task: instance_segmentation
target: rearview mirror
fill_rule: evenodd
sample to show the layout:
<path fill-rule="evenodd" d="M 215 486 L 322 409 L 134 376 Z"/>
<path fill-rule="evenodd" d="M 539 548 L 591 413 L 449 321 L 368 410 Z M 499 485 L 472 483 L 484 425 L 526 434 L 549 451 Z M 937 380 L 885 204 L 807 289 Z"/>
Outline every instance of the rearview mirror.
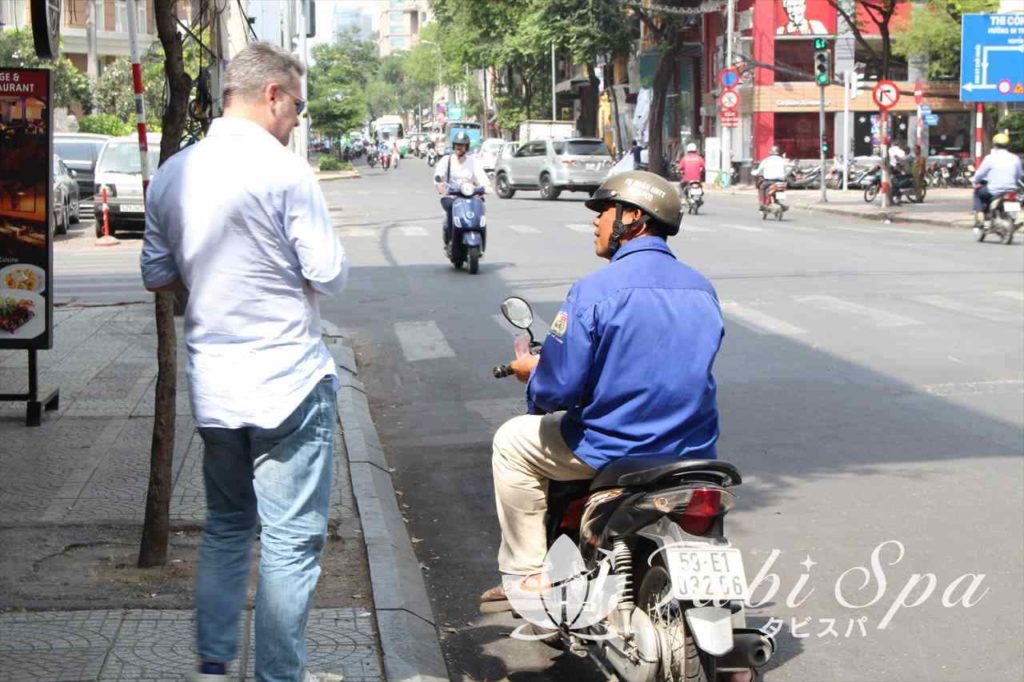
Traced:
<path fill-rule="evenodd" d="M 514 326 L 521 329 L 528 329 L 531 325 L 533 321 L 533 316 L 532 309 L 528 302 L 519 297 L 508 297 L 501 303 L 501 310 L 504 317 Z"/>

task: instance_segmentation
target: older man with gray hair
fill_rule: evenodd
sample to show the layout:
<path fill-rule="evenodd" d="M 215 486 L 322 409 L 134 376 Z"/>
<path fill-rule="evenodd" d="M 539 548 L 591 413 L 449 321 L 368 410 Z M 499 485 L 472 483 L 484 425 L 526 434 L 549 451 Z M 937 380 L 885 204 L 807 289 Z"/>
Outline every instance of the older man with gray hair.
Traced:
<path fill-rule="evenodd" d="M 342 679 L 335 675 L 315 675 L 306 670 L 305 629 L 325 538 L 331 488 L 337 381 L 335 364 L 321 339 L 319 297 L 341 292 L 348 272 L 345 253 L 332 228 L 324 197 L 308 164 L 285 147 L 306 103 L 301 98 L 302 63 L 289 53 L 266 43 L 251 43 L 226 67 L 224 116 L 212 123 L 208 137 L 169 159 L 156 174 L 149 191 L 141 266 L 146 287 L 154 291 L 186 289 L 190 292 L 185 325 L 193 415 L 205 446 L 203 469 L 208 511 L 197 568 L 196 617 L 199 666 L 196 679 L 205 682 L 222 681 L 237 653 L 240 616 L 246 600 L 250 553 L 257 531 L 261 527 L 260 566 L 255 612 L 255 676 L 261 682 L 303 682 Z"/>

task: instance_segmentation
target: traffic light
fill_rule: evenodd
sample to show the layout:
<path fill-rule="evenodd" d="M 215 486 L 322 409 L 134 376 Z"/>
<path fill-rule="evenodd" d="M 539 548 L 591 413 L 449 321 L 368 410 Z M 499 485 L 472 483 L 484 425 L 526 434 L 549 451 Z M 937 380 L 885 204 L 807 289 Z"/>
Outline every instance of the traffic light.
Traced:
<path fill-rule="evenodd" d="M 822 38 L 814 38 L 814 45 L 815 52 L 814 59 L 815 82 L 820 86 L 827 86 L 831 80 L 831 75 L 830 60 L 831 56 L 827 40 Z"/>

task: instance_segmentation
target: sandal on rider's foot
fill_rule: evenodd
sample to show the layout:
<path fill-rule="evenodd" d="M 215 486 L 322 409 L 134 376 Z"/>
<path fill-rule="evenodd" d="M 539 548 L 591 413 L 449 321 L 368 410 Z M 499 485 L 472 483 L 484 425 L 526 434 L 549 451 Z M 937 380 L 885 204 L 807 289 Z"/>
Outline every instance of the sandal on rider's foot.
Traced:
<path fill-rule="evenodd" d="M 506 594 L 503 585 L 498 585 L 487 590 L 479 596 L 480 605 L 479 609 L 481 613 L 498 613 L 512 610 Z"/>

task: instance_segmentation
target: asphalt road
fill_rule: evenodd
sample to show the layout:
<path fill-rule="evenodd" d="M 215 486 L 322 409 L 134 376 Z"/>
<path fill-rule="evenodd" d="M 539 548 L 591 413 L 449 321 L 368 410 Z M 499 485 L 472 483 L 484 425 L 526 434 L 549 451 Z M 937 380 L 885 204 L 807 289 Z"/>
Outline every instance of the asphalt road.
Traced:
<path fill-rule="evenodd" d="M 745 551 L 751 581 L 774 549 L 781 588 L 757 614 L 786 620 L 767 680 L 1017 680 L 1024 677 L 1022 660 L 1024 385 L 1024 264 L 1021 245 L 976 244 L 968 233 L 933 227 L 890 225 L 792 211 L 782 223 L 762 223 L 750 198 L 709 195 L 706 214 L 686 220 L 682 234 L 671 242 L 679 257 L 706 273 L 716 286 L 727 317 L 727 335 L 716 367 L 722 416 L 721 457 L 738 465 L 747 477 L 729 522 L 731 536 Z M 501 421 L 523 410 L 522 387 L 513 380 L 494 381 L 489 369 L 512 356 L 510 329 L 494 317 L 504 296 L 517 294 L 534 303 L 542 335 L 573 280 L 603 265 L 592 252 L 591 216 L 579 194 L 544 203 L 532 192 L 488 201 L 489 248 L 478 276 L 452 270 L 441 254 L 441 214 L 425 162 L 407 159 L 397 171 L 364 170 L 363 179 L 323 185 L 353 266 L 349 288 L 341 298 L 324 304 L 325 315 L 353 337 L 378 428 L 397 481 L 438 619 L 452 679 L 602 679 L 588 662 L 508 638 L 513 620 L 477 614 L 476 595 L 497 582 L 495 557 L 498 535 L 490 477 L 490 438 Z M 976 606 L 946 608 L 941 601 L 947 586 L 964 573 L 984 574 Z M 903 545 L 884 545 L 878 561 L 886 583 L 851 572 L 840 584 L 842 598 L 860 608 L 842 606 L 832 593 L 842 572 L 871 565 L 872 550 L 890 539 Z M 886 623 L 893 602 L 915 603 L 929 585 L 934 573 L 935 591 L 916 608 L 897 609 Z M 786 605 L 804 566 L 810 566 L 808 586 Z M 968 578 L 950 596 L 951 603 L 962 597 Z M 922 574 L 903 598 L 900 594 L 914 574 Z"/>
<path fill-rule="evenodd" d="M 1024 261 L 1020 235 L 1013 246 L 976 243 L 963 231 L 922 226 L 882 225 L 850 218 L 791 211 L 782 223 L 760 221 L 751 198 L 709 195 L 705 214 L 685 220 L 682 234 L 670 241 L 678 256 L 708 275 L 720 293 L 728 330 L 716 367 L 722 420 L 721 457 L 738 465 L 746 477 L 728 524 L 730 536 L 745 552 L 749 580 L 777 550 L 769 571 L 779 576 L 779 590 L 766 597 L 770 579 L 754 593 L 767 603 L 752 613 L 784 620 L 779 649 L 765 676 L 769 682 L 820 680 L 1024 680 Z M 498 581 L 495 558 L 498 535 L 490 477 L 490 440 L 498 424 L 524 409 L 521 384 L 491 379 L 490 368 L 512 357 L 510 328 L 494 318 L 505 295 L 520 295 L 534 303 L 542 335 L 572 282 L 604 264 L 592 254 L 591 216 L 578 193 L 545 203 L 533 192 L 487 202 L 490 243 L 479 275 L 453 271 L 442 256 L 441 213 L 425 162 L 409 159 L 397 171 L 363 170 L 364 178 L 323 183 L 334 220 L 354 266 L 345 294 L 323 304 L 324 314 L 355 342 L 360 368 L 427 579 L 453 680 L 601 680 L 589 662 L 507 638 L 514 621 L 477 614 L 476 596 Z M 106 250 L 92 246 L 91 224 L 86 222 L 57 244 L 55 289 L 58 302 L 109 303 L 149 299 L 138 278 L 138 237 Z M 942 604 L 948 586 L 965 573 L 983 575 L 971 608 Z M 959 604 L 971 577 L 955 584 L 946 602 Z M 872 551 L 887 540 L 886 544 L 872 567 Z M 807 585 L 789 597 L 805 572 Z"/>

